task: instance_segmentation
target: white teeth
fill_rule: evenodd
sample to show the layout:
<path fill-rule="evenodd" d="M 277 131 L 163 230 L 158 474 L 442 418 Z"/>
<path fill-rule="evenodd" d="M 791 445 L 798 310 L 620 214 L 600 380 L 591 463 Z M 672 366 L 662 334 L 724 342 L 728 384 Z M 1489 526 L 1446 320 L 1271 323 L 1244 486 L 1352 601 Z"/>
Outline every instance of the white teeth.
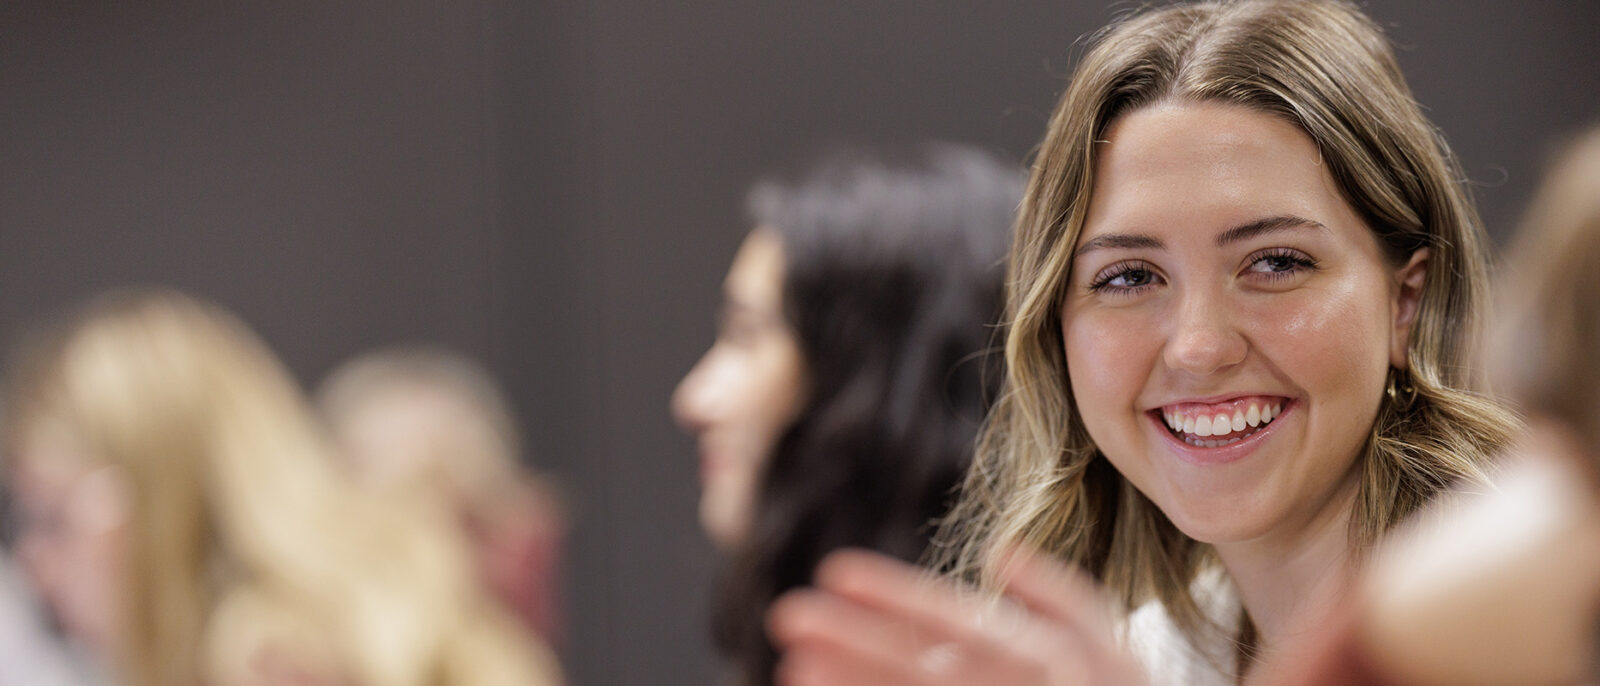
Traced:
<path fill-rule="evenodd" d="M 1162 411 L 1163 420 L 1174 433 L 1185 434 L 1182 439 L 1191 445 L 1207 447 L 1224 446 L 1242 440 L 1242 436 L 1230 436 L 1244 431 L 1248 428 L 1263 426 L 1271 422 L 1283 412 L 1283 402 L 1262 405 L 1252 404 L 1245 409 L 1235 410 L 1231 415 L 1224 412 L 1196 417 L 1188 416 L 1179 411 Z M 1214 438 L 1214 440 L 1199 440 L 1204 438 Z"/>

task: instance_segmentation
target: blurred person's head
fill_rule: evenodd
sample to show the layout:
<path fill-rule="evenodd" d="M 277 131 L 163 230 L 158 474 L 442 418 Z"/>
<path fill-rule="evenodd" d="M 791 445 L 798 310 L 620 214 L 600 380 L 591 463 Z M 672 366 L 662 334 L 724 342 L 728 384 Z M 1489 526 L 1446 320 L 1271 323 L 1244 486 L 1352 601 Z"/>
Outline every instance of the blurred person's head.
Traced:
<path fill-rule="evenodd" d="M 846 546 L 870 548 L 911 560 L 925 552 L 931 522 L 943 512 L 970 459 L 973 440 L 995 379 L 986 354 L 999 314 L 1004 247 L 1021 188 L 1022 171 L 973 149 L 929 144 L 903 159 L 836 153 L 790 178 L 776 178 L 756 185 L 747 198 L 753 229 L 739 251 L 725 284 L 725 300 L 715 343 L 676 390 L 673 407 L 679 422 L 699 438 L 703 473 L 702 521 L 711 537 L 731 552 L 715 620 L 718 643 L 754 683 L 769 683 L 774 656 L 761 628 L 764 609 L 782 591 L 809 582 L 813 568 L 827 552 Z"/>
<path fill-rule="evenodd" d="M 1503 391 L 1528 414 L 1566 427 L 1580 446 L 1600 446 L 1600 306 L 1600 208 L 1600 127 L 1577 138 L 1551 168 L 1525 216 L 1508 254 L 1502 287 L 1504 318 L 1497 327 L 1494 371 Z M 1594 476 L 1600 480 L 1600 463 L 1588 465 Z"/>
<path fill-rule="evenodd" d="M 488 610 L 467 572 L 464 552 L 441 524 L 395 503 L 356 495 L 337 472 L 329 444 L 292 378 L 262 342 L 230 313 L 172 291 L 108 294 L 26 346 L 9 373 L 5 410 L 6 455 L 22 512 L 18 546 L 44 596 L 65 627 L 91 644 L 119 682 L 140 686 L 261 684 L 273 674 L 308 674 L 327 682 L 347 679 L 363 686 L 539 682 L 543 677 L 508 620 Z"/>
<path fill-rule="evenodd" d="M 458 353 L 436 346 L 407 344 L 368 352 L 338 366 L 318 388 L 317 398 L 355 478 L 364 485 L 408 498 L 433 500 L 463 523 L 486 582 L 499 598 L 542 635 L 554 639 L 559 633 L 555 575 L 566 524 L 555 490 L 523 466 L 521 437 L 507 400 L 492 377 L 480 365 Z"/>
<path fill-rule="evenodd" d="M 714 543 L 725 550 L 735 548 L 745 539 L 751 522 L 759 477 L 781 436 L 797 419 L 808 391 L 806 364 L 796 331 L 787 318 L 784 300 L 785 258 L 782 240 L 772 228 L 759 228 L 750 233 L 737 252 L 724 284 L 715 342 L 676 389 L 672 404 L 679 423 L 697 437 L 702 491 L 698 513 L 702 527 Z"/>
<path fill-rule="evenodd" d="M 1595 304 L 1600 298 L 1600 128 L 1593 128 L 1563 148 L 1528 208 L 1499 274 L 1500 317 L 1494 325 L 1489 369 L 1499 392 L 1527 415 L 1528 428 L 1508 450 L 1493 489 L 1472 489 L 1443 500 L 1378 553 L 1352 597 L 1353 620 L 1314 649 L 1298 671 L 1305 676 L 1328 672 L 1333 661 L 1360 662 L 1384 683 L 1431 684 L 1562 684 L 1595 683 L 1600 587 L 1600 313 Z"/>

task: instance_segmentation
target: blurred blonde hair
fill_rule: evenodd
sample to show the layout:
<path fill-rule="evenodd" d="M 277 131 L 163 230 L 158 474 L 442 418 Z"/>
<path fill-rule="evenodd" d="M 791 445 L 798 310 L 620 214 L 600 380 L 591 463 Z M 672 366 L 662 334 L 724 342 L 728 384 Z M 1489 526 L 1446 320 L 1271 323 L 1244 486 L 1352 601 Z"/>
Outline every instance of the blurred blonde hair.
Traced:
<path fill-rule="evenodd" d="M 1480 376 L 1475 349 L 1487 292 L 1487 242 L 1455 161 L 1414 100 L 1382 31 L 1357 9 L 1343 2 L 1262 0 L 1178 5 L 1138 15 L 1109 28 L 1082 60 L 1055 110 L 1035 160 L 1013 239 L 1008 278 L 1005 387 L 986 427 L 959 503 L 944 523 L 934 564 L 992 588 L 998 551 L 1022 543 L 1084 566 L 1129 607 L 1157 598 L 1190 637 L 1209 625 L 1190 595 L 1191 581 L 1215 559 L 1211 548 L 1186 536 L 1101 456 L 1077 416 L 1069 389 L 1059 314 L 1072 254 L 1089 207 L 1099 140 L 1114 120 L 1131 111 L 1165 102 L 1219 102 L 1264 112 L 1296 124 L 1314 141 L 1343 197 L 1363 218 L 1396 269 L 1421 247 L 1432 249 L 1403 383 L 1417 390 L 1412 404 L 1384 402 L 1359 464 L 1362 473 L 1350 540 L 1362 547 L 1452 482 L 1483 477 L 1482 469 L 1518 424 L 1513 416 L 1475 390 Z"/>
<path fill-rule="evenodd" d="M 400 447 L 406 454 L 384 456 L 392 465 L 355 464 L 354 472 L 384 482 L 375 485 L 400 490 L 437 492 L 456 506 L 472 511 L 493 508 L 507 491 L 523 484 L 529 477 L 520 464 L 521 439 L 508 405 L 494 381 L 477 363 L 438 346 L 406 345 L 365 353 L 339 366 L 317 389 L 317 402 L 337 434 L 364 419 L 364 413 L 385 411 L 384 403 L 426 403 L 433 412 L 413 419 L 427 424 L 407 426 L 410 443 Z M 381 478 L 369 473 L 388 468 L 390 473 Z M 341 456 L 353 462 L 356 456 L 347 453 Z"/>
<path fill-rule="evenodd" d="M 492 377 L 481 366 L 465 356 L 438 345 L 409 344 L 369 351 L 337 367 L 318 388 L 317 399 L 353 475 L 362 483 L 413 502 L 434 504 L 465 525 L 470 543 L 477 549 L 481 575 L 489 589 L 535 632 L 555 643 L 564 633 L 557 571 L 567 528 L 566 508 L 559 490 L 545 478 L 522 466 L 521 437 L 506 399 Z"/>
<path fill-rule="evenodd" d="M 240 321 L 220 308 L 172 291 L 137 291 L 104 295 L 58 330 L 26 349 L 11 378 L 5 417 L 11 452 L 43 432 L 70 434 L 93 458 L 117 469 L 131 496 L 120 643 L 112 667 L 122 682 L 138 686 L 227 686 L 257 682 L 261 659 L 278 659 L 366 686 L 517 685 L 555 683 L 553 660 L 533 652 L 513 622 L 493 610 L 473 581 L 463 548 L 443 524 L 400 502 L 385 502 L 350 488 L 335 470 L 331 447 L 293 380 L 266 346 Z"/>
<path fill-rule="evenodd" d="M 1576 138 L 1548 173 L 1522 223 L 1510 250 L 1502 289 L 1505 317 L 1497 327 L 1494 358 L 1505 391 L 1529 413 L 1561 420 L 1589 446 L 1600 445 L 1600 366 L 1594 363 L 1600 347 L 1600 251 L 1600 126 Z"/>

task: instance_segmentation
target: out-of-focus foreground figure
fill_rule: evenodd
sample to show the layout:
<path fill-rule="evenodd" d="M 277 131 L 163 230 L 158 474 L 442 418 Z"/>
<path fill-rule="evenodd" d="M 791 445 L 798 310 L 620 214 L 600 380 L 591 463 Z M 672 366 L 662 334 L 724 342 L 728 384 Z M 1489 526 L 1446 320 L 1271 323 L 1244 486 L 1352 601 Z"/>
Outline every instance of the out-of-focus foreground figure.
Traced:
<path fill-rule="evenodd" d="M 557 643 L 563 635 L 558 573 L 567 525 L 556 489 L 521 466 L 521 437 L 504 396 L 490 375 L 476 363 L 444 348 L 407 345 L 363 354 L 335 369 L 318 391 L 317 398 L 358 481 L 411 502 L 433 502 L 464 527 L 484 582 L 506 606 L 540 636 Z"/>
<path fill-rule="evenodd" d="M 1511 449 L 1493 490 L 1459 494 L 1419 520 L 1378 557 L 1359 587 L 1355 613 L 1290 681 L 1299 684 L 1362 684 L 1535 686 L 1595 682 L 1600 608 L 1600 307 L 1600 128 L 1582 137 L 1552 171 L 1525 218 L 1506 268 L 1494 369 L 1502 388 L 1529 418 L 1529 433 Z"/>
<path fill-rule="evenodd" d="M 349 685 L 355 686 L 510 685 L 557 683 L 552 659 L 530 651 L 532 641 L 479 590 L 462 547 L 446 524 L 407 504 L 365 494 L 340 476 L 325 432 L 288 373 L 260 340 L 232 314 L 176 292 L 155 291 L 108 294 L 25 348 L 10 372 L 5 415 L 7 465 L 21 510 L 19 550 L 39 590 L 67 630 L 87 643 L 118 683 L 134 686 Z"/>
<path fill-rule="evenodd" d="M 970 460 L 977 428 L 999 377 L 985 362 L 1001 308 L 1004 249 L 1022 186 L 1022 170 L 975 150 L 948 145 L 925 147 L 905 160 L 838 154 L 794 177 L 757 184 L 747 199 L 753 225 L 728 274 L 716 342 L 677 388 L 672 404 L 679 423 L 698 438 L 703 492 L 700 511 L 702 525 L 729 556 L 719 587 L 714 629 L 718 646 L 736 667 L 741 685 L 771 684 L 776 655 L 766 635 L 764 613 L 779 593 L 811 582 L 814 567 L 827 553 L 845 547 L 867 548 L 910 561 L 922 555 Z"/>

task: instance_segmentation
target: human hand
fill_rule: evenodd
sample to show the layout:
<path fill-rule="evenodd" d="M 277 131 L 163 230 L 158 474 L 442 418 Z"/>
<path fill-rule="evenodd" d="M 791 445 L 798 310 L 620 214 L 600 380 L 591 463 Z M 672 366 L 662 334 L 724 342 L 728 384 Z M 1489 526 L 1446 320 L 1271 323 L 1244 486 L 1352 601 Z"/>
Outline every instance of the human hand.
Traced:
<path fill-rule="evenodd" d="M 1007 597 L 998 603 L 978 598 L 948 582 L 928 578 L 924 571 L 880 555 L 859 551 L 843 551 L 829 556 L 818 568 L 815 588 L 790 592 L 778 600 L 769 614 L 769 629 L 782 655 L 775 679 L 784 686 L 933 686 L 946 684 L 1016 686 L 1142 686 L 1146 682 L 1135 660 L 1116 644 L 1110 610 L 1096 586 L 1082 573 L 1021 550 L 1010 555 L 1000 576 Z"/>

